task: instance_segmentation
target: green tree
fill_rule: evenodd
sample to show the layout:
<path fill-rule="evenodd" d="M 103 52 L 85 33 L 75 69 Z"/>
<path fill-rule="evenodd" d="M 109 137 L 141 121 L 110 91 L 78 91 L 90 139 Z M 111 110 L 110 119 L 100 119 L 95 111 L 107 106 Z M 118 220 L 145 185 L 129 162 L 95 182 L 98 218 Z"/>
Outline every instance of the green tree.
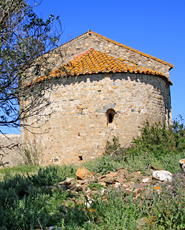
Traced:
<path fill-rule="evenodd" d="M 28 117 L 37 115 L 37 119 L 41 119 L 38 115 L 50 102 L 44 98 L 45 92 L 49 86 L 33 83 L 28 86 L 30 87 L 25 87 L 30 80 L 31 79 L 35 79 L 45 73 L 50 73 L 48 67 L 50 66 L 49 59 L 50 52 L 43 58 L 39 58 L 46 52 L 57 47 L 61 33 L 60 19 L 51 15 L 45 20 L 37 16 L 30 5 L 29 6 L 25 0 L 0 0 L 0 132 L 3 133 L 1 127 L 9 127 L 30 126 L 34 125 L 29 122 L 29 126 L 26 122 L 20 122 Z M 25 102 L 23 107 L 18 105 L 20 101 Z"/>

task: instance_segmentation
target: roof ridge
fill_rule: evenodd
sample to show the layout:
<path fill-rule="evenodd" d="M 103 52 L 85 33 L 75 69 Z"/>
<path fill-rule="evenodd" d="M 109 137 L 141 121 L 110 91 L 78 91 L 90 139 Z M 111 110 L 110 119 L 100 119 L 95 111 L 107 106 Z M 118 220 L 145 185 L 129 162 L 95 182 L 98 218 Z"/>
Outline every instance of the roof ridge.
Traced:
<path fill-rule="evenodd" d="M 114 44 L 118 45 L 132 51 L 137 53 L 146 57 L 148 57 L 163 64 L 165 64 L 169 66 L 171 70 L 173 67 L 174 69 L 174 65 L 170 64 L 170 63 L 163 60 L 150 55 L 143 52 L 137 50 L 133 48 L 128 46 L 115 41 L 112 39 L 110 39 L 104 36 L 99 34 L 96 32 L 89 30 L 88 31 L 70 40 L 59 46 L 58 46 L 55 48 L 46 52 L 44 55 L 57 49 L 60 47 L 61 47 L 67 44 L 68 43 L 72 42 L 72 41 L 77 39 L 86 34 L 91 35 L 91 33 L 92 33 L 97 36 L 103 39 L 113 43 Z"/>
<path fill-rule="evenodd" d="M 95 32 L 89 30 L 87 33 L 90 34 L 88 33 L 92 33 L 97 36 L 103 39 L 113 43 L 114 44 L 118 45 L 132 51 L 147 57 L 154 59 L 154 60 L 162 63 L 167 65 L 172 68 L 174 68 L 174 65 L 170 64 L 170 63 L 163 60 L 150 55 L 145 53 L 132 48 L 128 46 L 115 41 L 106 37 Z"/>
<path fill-rule="evenodd" d="M 92 48 L 80 54 L 67 63 L 60 67 L 50 72 L 50 76 L 40 77 L 42 78 L 37 79 L 37 82 L 43 81 L 45 79 L 53 77 L 53 78 L 57 77 L 70 75 L 71 76 L 76 76 L 96 73 L 94 74 L 103 73 L 109 73 L 126 72 L 133 73 L 148 74 L 160 76 L 164 77 L 170 84 L 172 84 L 168 77 L 164 75 L 164 74 L 154 70 L 146 68 L 135 63 L 130 61 L 124 60 L 124 59 L 112 56 L 107 53 L 104 53 L 93 48 Z M 124 62 L 124 61 L 129 62 L 129 64 Z M 93 63 L 96 62 L 96 64 Z"/>

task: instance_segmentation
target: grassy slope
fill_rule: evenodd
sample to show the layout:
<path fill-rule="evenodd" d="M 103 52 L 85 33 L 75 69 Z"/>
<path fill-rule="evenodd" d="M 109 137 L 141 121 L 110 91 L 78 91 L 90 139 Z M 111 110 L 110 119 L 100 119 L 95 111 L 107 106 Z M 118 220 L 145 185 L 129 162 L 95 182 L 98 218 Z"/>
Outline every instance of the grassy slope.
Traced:
<path fill-rule="evenodd" d="M 107 202 L 103 201 L 99 195 L 94 197 L 94 201 L 90 209 L 85 208 L 84 203 L 74 204 L 73 200 L 79 200 L 76 196 L 67 191 L 62 191 L 53 187 L 57 183 L 63 180 L 67 177 L 75 177 L 76 167 L 72 165 L 68 167 L 64 165 L 60 167 L 52 166 L 40 168 L 36 166 L 27 165 L 16 167 L 9 169 L 0 170 L 0 174 L 3 179 L 0 185 L 0 229 L 43 229 L 47 229 L 47 226 L 59 226 L 64 229 L 137 229 L 138 221 L 144 220 L 146 224 L 142 226 L 142 229 L 185 229 L 185 207 L 184 184 L 174 183 L 172 189 L 164 191 L 160 196 L 154 192 L 149 200 L 147 198 L 135 200 L 132 195 L 126 196 L 124 191 L 110 190 L 107 196 Z M 120 167 L 125 167 L 131 170 L 139 170 L 146 174 L 151 165 L 168 170 L 173 173 L 177 173 L 179 169 L 178 163 L 179 159 L 185 158 L 184 145 L 185 141 L 184 126 L 174 132 L 163 127 L 154 128 L 147 126 L 142 131 L 142 137 L 134 141 L 134 144 L 131 149 L 125 150 L 121 148 L 117 139 L 115 138 L 112 143 L 107 144 L 105 155 L 93 161 L 84 163 L 84 166 L 95 173 L 100 173 L 104 174 L 108 171 L 114 171 Z M 114 152 L 113 156 L 110 155 Z"/>

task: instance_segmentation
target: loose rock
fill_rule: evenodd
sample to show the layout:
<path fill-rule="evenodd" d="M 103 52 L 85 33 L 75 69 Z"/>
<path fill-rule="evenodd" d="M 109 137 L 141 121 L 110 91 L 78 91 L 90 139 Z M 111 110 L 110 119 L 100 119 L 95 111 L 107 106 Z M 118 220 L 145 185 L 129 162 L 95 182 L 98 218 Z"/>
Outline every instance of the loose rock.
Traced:
<path fill-rule="evenodd" d="M 145 178 L 143 179 L 142 180 L 143 183 L 148 183 L 150 179 L 151 178 Z"/>
<path fill-rule="evenodd" d="M 91 172 L 84 167 L 85 166 L 80 166 L 77 171 L 76 173 L 77 179 L 84 180 L 92 176 Z"/>
<path fill-rule="evenodd" d="M 169 171 L 161 170 L 159 171 L 154 171 L 152 175 L 154 176 L 152 177 L 161 181 L 167 181 L 172 182 L 172 175 Z"/>

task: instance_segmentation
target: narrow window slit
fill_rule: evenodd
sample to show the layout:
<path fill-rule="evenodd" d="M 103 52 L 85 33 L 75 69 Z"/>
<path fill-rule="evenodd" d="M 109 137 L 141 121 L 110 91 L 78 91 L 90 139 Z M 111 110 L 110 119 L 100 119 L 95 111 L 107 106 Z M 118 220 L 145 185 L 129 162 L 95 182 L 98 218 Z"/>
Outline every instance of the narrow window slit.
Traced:
<path fill-rule="evenodd" d="M 115 113 L 116 113 L 114 109 L 108 109 L 106 113 L 107 117 L 107 124 L 110 123 L 112 123 L 114 119 Z"/>

